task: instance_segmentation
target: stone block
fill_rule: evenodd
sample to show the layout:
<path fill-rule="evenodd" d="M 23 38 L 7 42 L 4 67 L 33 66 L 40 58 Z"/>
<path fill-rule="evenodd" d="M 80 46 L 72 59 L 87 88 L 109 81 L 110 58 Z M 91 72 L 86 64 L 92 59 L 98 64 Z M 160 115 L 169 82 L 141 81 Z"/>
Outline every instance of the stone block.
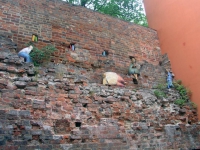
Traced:
<path fill-rule="evenodd" d="M 33 135 L 40 135 L 44 132 L 41 130 L 32 130 L 31 133 Z"/>
<path fill-rule="evenodd" d="M 6 140 L 4 136 L 2 135 L 0 135 L 0 145 L 5 145 L 6 144 Z"/>
<path fill-rule="evenodd" d="M 30 111 L 26 110 L 22 110 L 20 111 L 19 112 L 19 116 L 24 116 L 27 117 L 25 116 L 30 116 Z"/>
<path fill-rule="evenodd" d="M 22 125 L 26 126 L 30 126 L 31 124 L 30 125 L 30 120 L 22 120 Z M 30 114 L 29 110 L 27 113 L 30 115 Z"/>
<path fill-rule="evenodd" d="M 32 103 L 33 108 L 38 109 L 45 109 L 46 107 L 45 101 L 39 100 L 33 100 L 33 105 Z"/>
<path fill-rule="evenodd" d="M 23 145 L 27 145 L 27 141 L 25 140 L 13 140 L 14 145 L 19 146 Z"/>
<path fill-rule="evenodd" d="M 15 84 L 18 88 L 23 89 L 26 87 L 27 83 L 22 81 L 16 81 Z"/>
<path fill-rule="evenodd" d="M 42 135 L 41 134 L 40 139 L 45 140 L 52 140 L 53 139 L 53 135 Z"/>
<path fill-rule="evenodd" d="M 31 141 L 32 139 L 32 135 L 28 134 L 24 134 L 26 135 L 23 135 L 23 140 Z"/>

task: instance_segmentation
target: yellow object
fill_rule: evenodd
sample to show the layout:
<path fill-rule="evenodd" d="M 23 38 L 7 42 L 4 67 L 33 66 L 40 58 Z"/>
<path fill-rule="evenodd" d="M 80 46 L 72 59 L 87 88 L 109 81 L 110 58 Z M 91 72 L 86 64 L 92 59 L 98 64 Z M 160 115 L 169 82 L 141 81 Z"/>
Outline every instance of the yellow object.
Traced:
<path fill-rule="evenodd" d="M 34 41 L 35 37 L 35 35 L 32 35 L 32 41 Z"/>

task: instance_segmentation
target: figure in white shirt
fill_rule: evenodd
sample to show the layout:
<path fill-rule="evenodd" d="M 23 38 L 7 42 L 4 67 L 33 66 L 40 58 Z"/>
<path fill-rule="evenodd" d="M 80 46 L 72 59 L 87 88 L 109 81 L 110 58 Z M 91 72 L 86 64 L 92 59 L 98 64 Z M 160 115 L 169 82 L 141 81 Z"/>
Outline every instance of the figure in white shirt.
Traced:
<path fill-rule="evenodd" d="M 25 62 L 30 63 L 28 62 L 32 62 L 31 58 L 29 54 L 32 50 L 33 48 L 34 47 L 30 45 L 30 46 L 25 48 L 20 51 L 19 51 L 18 55 L 19 57 L 23 57 L 25 60 Z"/>
<path fill-rule="evenodd" d="M 103 84 L 106 85 L 115 85 L 119 86 L 124 87 L 126 83 L 125 81 L 121 76 L 114 72 L 105 72 L 103 75 Z"/>

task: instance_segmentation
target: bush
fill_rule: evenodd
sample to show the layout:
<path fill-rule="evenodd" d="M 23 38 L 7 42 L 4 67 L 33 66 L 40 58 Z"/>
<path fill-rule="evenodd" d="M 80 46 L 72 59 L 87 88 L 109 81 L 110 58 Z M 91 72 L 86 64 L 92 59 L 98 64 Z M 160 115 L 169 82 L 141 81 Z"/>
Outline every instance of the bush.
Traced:
<path fill-rule="evenodd" d="M 34 66 L 39 66 L 45 62 L 46 62 L 50 61 L 52 53 L 56 50 L 55 46 L 51 45 L 48 45 L 40 49 L 39 49 L 36 47 L 31 43 L 31 42 L 27 44 L 27 46 L 31 45 L 33 46 L 33 50 L 31 51 L 30 55 L 34 64 Z"/>

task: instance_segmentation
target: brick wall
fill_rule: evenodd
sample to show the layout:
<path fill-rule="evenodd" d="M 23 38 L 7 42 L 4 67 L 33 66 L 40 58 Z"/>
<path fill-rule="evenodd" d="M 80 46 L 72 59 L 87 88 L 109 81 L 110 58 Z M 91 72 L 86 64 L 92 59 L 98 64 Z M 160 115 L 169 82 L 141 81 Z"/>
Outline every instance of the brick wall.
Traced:
<path fill-rule="evenodd" d="M 197 110 L 194 105 L 188 104 L 182 107 L 174 104 L 175 100 L 181 98 L 175 89 L 165 90 L 166 98 L 158 98 L 153 94 L 155 89 L 137 89 L 132 86 L 121 87 L 111 86 L 105 86 L 97 82 L 97 77 L 93 73 L 100 71 L 94 68 L 82 68 L 76 64 L 56 64 L 51 62 L 45 65 L 36 68 L 31 64 L 24 63 L 22 58 L 20 60 L 15 51 L 16 44 L 6 37 L 11 35 L 9 34 L 0 35 L 0 131 L 0 149 L 5 150 L 21 150 L 28 149 L 33 150 L 37 149 L 76 150 L 107 150 L 114 149 L 118 150 L 163 149 L 192 149 L 199 148 L 199 141 L 200 135 L 199 131 L 200 127 L 197 116 Z M 156 81 L 156 79 L 152 79 L 153 74 L 159 74 L 159 66 L 154 66 L 149 63 L 144 63 L 141 72 L 144 73 L 146 78 L 143 78 L 143 83 L 148 84 L 147 79 L 150 75 L 151 82 Z M 167 56 L 163 56 L 161 63 L 164 68 L 169 68 L 169 63 Z"/>
<path fill-rule="evenodd" d="M 60 1 L 52 0 L 0 0 L 0 33 L 0 51 L 0 149 L 5 150 L 43 149 L 70 150 L 113 150 L 172 149 L 198 149 L 200 136 L 199 130 L 200 126 L 198 122 L 196 108 L 185 106 L 181 108 L 174 104 L 174 100 L 179 99 L 179 94 L 173 90 L 166 90 L 167 98 L 163 99 L 156 98 L 152 89 L 135 88 L 132 82 L 123 88 L 103 86 L 100 82 L 101 80 L 101 74 L 105 71 L 115 71 L 123 76 L 126 81 L 131 81 L 130 77 L 126 76 L 128 66 L 130 62 L 128 55 L 136 56 L 138 63 L 142 66 L 140 70 L 141 74 L 139 81 L 139 86 L 144 87 L 151 87 L 158 82 L 165 77 L 165 69 L 171 67 L 166 56 L 161 57 L 156 32 L 150 29 L 142 27 L 126 22 L 77 6 L 73 6 Z M 24 47 L 24 44 L 30 41 L 32 34 L 37 34 L 39 37 L 39 42 L 35 44 L 40 47 L 50 43 L 54 44 L 58 49 L 53 58 L 54 63 L 51 63 L 44 67 L 35 68 L 31 65 L 24 64 L 13 50 L 16 46 L 8 37 L 18 44 L 18 50 Z M 76 42 L 76 50 L 73 51 L 66 47 L 72 42 Z M 108 50 L 110 54 L 106 57 L 101 56 L 102 50 Z M 157 64 L 161 61 L 162 66 Z"/>
<path fill-rule="evenodd" d="M 36 45 L 40 47 L 48 43 L 55 44 L 59 50 L 55 54 L 55 62 L 71 61 L 88 62 L 93 62 L 97 60 L 113 60 L 115 65 L 114 69 L 122 70 L 129 65 L 130 61 L 128 56 L 136 56 L 138 60 L 145 60 L 153 64 L 158 64 L 160 56 L 160 50 L 156 48 L 159 46 L 156 32 L 150 29 L 117 19 L 107 16 L 79 6 L 73 6 L 59 0 L 42 0 L 38 1 L 34 0 L 33 1 L 17 0 L 1 0 L 0 3 L 0 31 L 12 33 L 12 38 L 18 45 L 19 49 L 23 48 L 25 43 L 30 42 L 32 34 L 37 34 L 39 37 L 39 41 Z M 76 42 L 76 51 L 74 52 L 67 48 L 70 42 Z M 101 55 L 104 50 L 110 51 L 108 57 L 104 58 Z"/>
<path fill-rule="evenodd" d="M 200 124 L 198 123 L 197 110 L 194 106 L 188 105 L 181 107 L 174 104 L 175 100 L 181 98 L 177 91 L 173 89 L 165 91 L 166 98 L 157 98 L 154 94 L 154 89 L 136 89 L 130 86 L 123 87 L 109 86 L 90 82 L 90 76 L 94 70 L 87 71 L 87 69 L 70 64 L 66 65 L 50 63 L 45 65 L 45 67 L 40 67 L 36 68 L 31 64 L 24 63 L 13 50 L 16 46 L 11 41 L 0 35 L 0 43 L 4 43 L 0 47 L 1 51 L 0 56 L 0 150 L 34 150 L 38 149 L 45 150 L 145 150 L 192 149 L 196 149 L 200 148 L 200 131 Z M 152 67 L 148 64 L 142 69 L 147 70 Z"/>

